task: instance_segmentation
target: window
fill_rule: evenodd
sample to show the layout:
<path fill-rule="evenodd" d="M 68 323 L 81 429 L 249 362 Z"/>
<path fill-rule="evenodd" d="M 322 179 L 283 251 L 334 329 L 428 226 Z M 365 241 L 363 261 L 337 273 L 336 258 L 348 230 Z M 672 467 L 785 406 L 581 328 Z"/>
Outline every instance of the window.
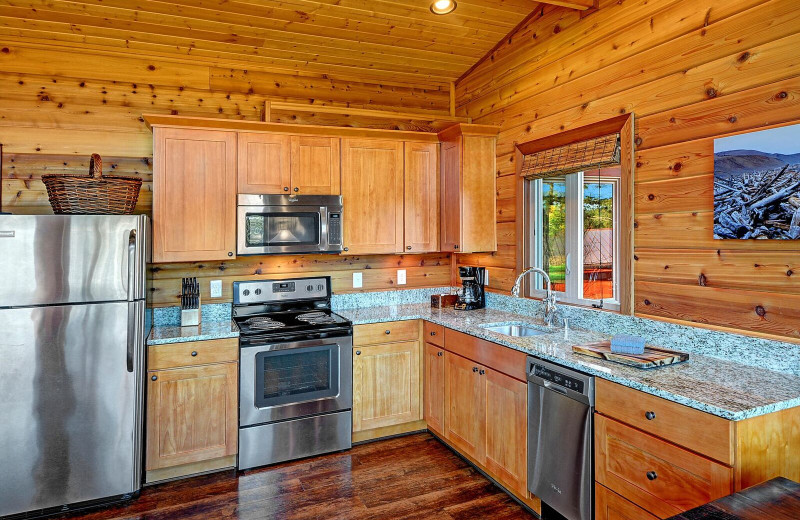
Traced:
<path fill-rule="evenodd" d="M 615 167 L 529 181 L 531 185 L 531 226 L 530 255 L 534 265 L 543 269 L 550 275 L 553 291 L 557 292 L 560 301 L 619 310 L 617 257 L 619 248 L 619 193 L 620 169 Z M 530 296 L 542 297 L 544 286 L 542 277 L 536 277 L 536 282 L 531 284 Z"/>

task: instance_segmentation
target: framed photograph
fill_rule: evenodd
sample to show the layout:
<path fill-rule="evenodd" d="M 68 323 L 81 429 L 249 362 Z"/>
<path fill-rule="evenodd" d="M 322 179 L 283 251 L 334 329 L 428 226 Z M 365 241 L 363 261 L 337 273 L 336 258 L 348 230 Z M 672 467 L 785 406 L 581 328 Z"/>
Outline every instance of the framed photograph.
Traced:
<path fill-rule="evenodd" d="M 714 239 L 800 239 L 800 124 L 787 126 L 721 138 L 714 141 Z"/>

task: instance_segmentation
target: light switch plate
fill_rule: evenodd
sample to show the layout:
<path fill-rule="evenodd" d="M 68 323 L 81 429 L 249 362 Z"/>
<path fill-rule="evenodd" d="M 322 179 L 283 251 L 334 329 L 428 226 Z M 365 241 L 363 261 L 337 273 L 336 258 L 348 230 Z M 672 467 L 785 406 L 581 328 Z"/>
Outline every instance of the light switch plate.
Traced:
<path fill-rule="evenodd" d="M 360 272 L 354 272 L 353 275 L 353 288 L 360 288 L 363 286 L 363 282 L 362 273 Z"/>
<path fill-rule="evenodd" d="M 407 283 L 406 278 L 406 270 L 402 269 L 398 270 L 397 271 L 397 281 L 398 285 L 404 285 Z"/>
<path fill-rule="evenodd" d="M 222 280 L 210 280 L 210 298 L 218 298 L 222 297 Z"/>

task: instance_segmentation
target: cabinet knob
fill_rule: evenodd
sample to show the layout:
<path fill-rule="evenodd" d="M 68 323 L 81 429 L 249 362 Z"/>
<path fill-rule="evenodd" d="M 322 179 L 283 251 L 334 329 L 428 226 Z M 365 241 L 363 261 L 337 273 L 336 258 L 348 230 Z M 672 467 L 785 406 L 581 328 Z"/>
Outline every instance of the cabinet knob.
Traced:
<path fill-rule="evenodd" d="M 655 480 L 657 477 L 657 473 L 654 471 L 649 471 L 646 473 L 646 477 L 651 481 Z"/>
<path fill-rule="evenodd" d="M 479 369 L 479 375 L 483 375 L 485 374 L 485 370 L 481 369 L 480 371 Z"/>
<path fill-rule="evenodd" d="M 228 252 L 228 257 L 232 257 L 233 256 L 233 252 Z"/>
<path fill-rule="evenodd" d="M 357 350 L 356 353 L 356 355 L 361 355 L 361 351 L 359 350 Z"/>
<path fill-rule="evenodd" d="M 192 357 L 196 357 L 197 355 L 197 351 L 192 351 L 191 354 Z"/>
<path fill-rule="evenodd" d="M 299 192 L 299 188 L 297 187 L 295 187 L 294 190 L 294 192 Z"/>
<path fill-rule="evenodd" d="M 282 189 L 286 192 L 287 192 L 289 191 L 289 187 L 285 187 Z"/>
<path fill-rule="evenodd" d="M 455 244 L 457 245 L 454 245 L 454 249 L 457 249 L 455 250 L 459 249 L 459 245 Z"/>
<path fill-rule="evenodd" d="M 430 336 L 436 336 L 436 332 L 435 331 L 431 331 L 430 334 Z"/>
<path fill-rule="evenodd" d="M 647 420 L 654 420 L 656 417 L 656 413 L 653 411 L 646 411 L 645 416 Z"/>
<path fill-rule="evenodd" d="M 385 329 L 385 334 L 387 335 L 391 334 L 391 331 L 387 329 L 386 331 Z"/>
<path fill-rule="evenodd" d="M 410 246 L 406 246 L 406 248 L 407 250 L 411 250 L 412 248 L 412 246 L 408 245 Z"/>
<path fill-rule="evenodd" d="M 473 372 L 478 372 L 479 368 L 478 370 L 478 367 L 473 367 Z"/>
<path fill-rule="evenodd" d="M 159 378 L 155 375 L 154 374 L 151 378 L 152 381 L 155 381 Z"/>
<path fill-rule="evenodd" d="M 344 251 L 346 252 L 350 250 L 349 249 L 348 247 L 344 247 L 343 250 Z"/>
<path fill-rule="evenodd" d="M 437 354 L 437 356 L 441 357 L 442 355 L 443 357 L 443 353 L 442 351 L 438 351 Z"/>

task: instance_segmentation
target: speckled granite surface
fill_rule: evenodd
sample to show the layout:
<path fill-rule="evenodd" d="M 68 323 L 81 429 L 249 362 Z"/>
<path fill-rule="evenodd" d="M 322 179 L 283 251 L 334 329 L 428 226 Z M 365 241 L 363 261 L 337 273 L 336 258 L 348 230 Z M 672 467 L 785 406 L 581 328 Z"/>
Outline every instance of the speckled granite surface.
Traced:
<path fill-rule="evenodd" d="M 562 327 L 549 334 L 524 338 L 515 338 L 487 331 L 481 325 L 521 322 L 543 326 L 543 322 L 536 317 L 495 309 L 462 311 L 431 309 L 428 303 L 336 310 L 342 315 L 358 324 L 409 319 L 423 319 L 570 367 L 731 420 L 740 420 L 800 405 L 800 377 L 692 352 L 689 362 L 647 370 L 643 370 L 572 353 L 571 345 L 608 339 L 610 334 L 571 327 L 566 335 Z"/>
<path fill-rule="evenodd" d="M 205 304 L 201 306 L 201 322 L 210 322 L 229 321 L 231 317 L 232 307 L 230 303 L 218 303 L 216 304 Z M 180 307 L 176 306 L 153 309 L 153 325 L 158 327 L 161 326 L 176 326 L 180 325 Z"/>
<path fill-rule="evenodd" d="M 176 343 L 190 341 L 197 341 L 228 338 L 238 338 L 239 334 L 238 327 L 229 319 L 225 321 L 203 321 L 199 326 L 193 327 L 183 327 L 171 325 L 154 326 L 147 340 L 147 345 L 154 345 Z"/>

